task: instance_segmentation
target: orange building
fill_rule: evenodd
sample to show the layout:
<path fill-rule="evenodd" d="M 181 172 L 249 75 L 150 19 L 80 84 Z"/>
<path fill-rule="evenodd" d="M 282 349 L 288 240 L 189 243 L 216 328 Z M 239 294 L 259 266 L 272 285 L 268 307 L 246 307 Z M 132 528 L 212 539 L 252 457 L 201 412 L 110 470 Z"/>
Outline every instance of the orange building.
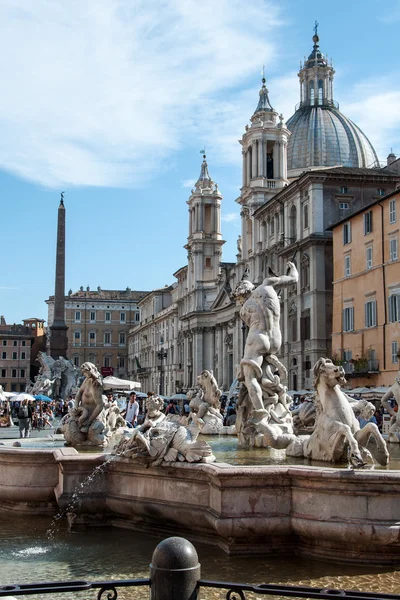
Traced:
<path fill-rule="evenodd" d="M 353 387 L 364 386 L 392 385 L 399 368 L 398 355 L 400 348 L 400 252 L 399 245 L 400 213 L 400 190 L 396 190 L 379 199 L 337 223 L 331 228 L 333 232 L 333 251 L 334 263 L 332 353 L 335 361 L 343 365 L 348 379 Z"/>

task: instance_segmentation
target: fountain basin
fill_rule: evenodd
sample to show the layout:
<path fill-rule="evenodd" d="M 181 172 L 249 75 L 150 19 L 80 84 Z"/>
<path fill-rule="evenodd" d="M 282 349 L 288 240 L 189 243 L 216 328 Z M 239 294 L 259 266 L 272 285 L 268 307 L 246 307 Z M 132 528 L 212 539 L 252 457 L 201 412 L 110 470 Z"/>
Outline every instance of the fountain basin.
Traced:
<path fill-rule="evenodd" d="M 93 471 L 109 457 L 101 454 L 79 454 L 73 448 L 28 450 L 0 447 L 0 511 L 18 511 L 32 516 L 57 511 L 57 507 L 69 507 L 78 489 L 78 502 L 74 501 L 74 528 L 108 525 L 163 535 L 180 534 L 194 541 L 216 545 L 231 555 L 282 554 L 294 553 L 342 562 L 382 565 L 400 564 L 400 472 L 378 470 L 364 471 L 299 465 L 253 466 L 233 466 L 225 463 L 203 464 L 176 463 L 168 466 L 147 468 L 124 458 L 117 457 L 103 474 L 88 484 L 82 484 Z"/>

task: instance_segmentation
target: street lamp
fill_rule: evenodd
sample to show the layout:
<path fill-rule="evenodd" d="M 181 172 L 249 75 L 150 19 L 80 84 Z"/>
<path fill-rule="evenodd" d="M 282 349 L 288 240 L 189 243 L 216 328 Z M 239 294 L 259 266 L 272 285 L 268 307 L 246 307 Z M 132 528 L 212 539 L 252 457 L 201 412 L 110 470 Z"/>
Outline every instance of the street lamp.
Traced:
<path fill-rule="evenodd" d="M 167 350 L 162 348 L 157 353 L 158 358 L 160 361 L 160 395 L 164 395 L 164 377 L 163 364 L 163 360 L 167 358 Z"/>

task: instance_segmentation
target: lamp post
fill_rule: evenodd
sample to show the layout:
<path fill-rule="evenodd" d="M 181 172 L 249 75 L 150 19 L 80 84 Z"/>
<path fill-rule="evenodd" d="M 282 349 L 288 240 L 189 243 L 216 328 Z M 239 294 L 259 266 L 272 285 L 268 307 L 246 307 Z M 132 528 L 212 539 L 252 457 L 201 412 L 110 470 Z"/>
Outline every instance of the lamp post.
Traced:
<path fill-rule="evenodd" d="M 160 395 L 164 395 L 164 377 L 163 364 L 163 360 L 167 358 L 167 350 L 162 348 L 157 353 L 158 358 L 160 361 Z"/>

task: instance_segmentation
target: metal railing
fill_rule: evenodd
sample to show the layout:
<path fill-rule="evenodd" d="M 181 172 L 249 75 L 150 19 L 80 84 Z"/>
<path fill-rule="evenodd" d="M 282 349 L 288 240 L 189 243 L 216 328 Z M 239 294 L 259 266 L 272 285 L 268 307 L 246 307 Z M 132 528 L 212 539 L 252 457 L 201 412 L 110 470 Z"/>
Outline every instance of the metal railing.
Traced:
<path fill-rule="evenodd" d="M 400 595 L 393 594 L 334 589 L 273 584 L 251 584 L 204 580 L 200 576 L 200 567 L 196 550 L 190 542 L 183 538 L 173 537 L 165 540 L 158 545 L 153 554 L 150 566 L 150 577 L 145 579 L 117 580 L 92 582 L 81 580 L 75 581 L 12 585 L 7 585 L 0 587 L 0 598 L 11 595 L 16 597 L 36 594 L 42 597 L 49 594 L 56 594 L 86 591 L 90 590 L 97 591 L 97 600 L 118 600 L 118 589 L 137 587 L 146 587 L 150 589 L 150 600 L 197 600 L 201 588 L 226 590 L 225 596 L 226 600 L 246 600 L 245 592 L 255 593 L 259 595 L 295 598 L 306 598 L 331 600 L 338 596 L 352 600 L 400 600 Z"/>

